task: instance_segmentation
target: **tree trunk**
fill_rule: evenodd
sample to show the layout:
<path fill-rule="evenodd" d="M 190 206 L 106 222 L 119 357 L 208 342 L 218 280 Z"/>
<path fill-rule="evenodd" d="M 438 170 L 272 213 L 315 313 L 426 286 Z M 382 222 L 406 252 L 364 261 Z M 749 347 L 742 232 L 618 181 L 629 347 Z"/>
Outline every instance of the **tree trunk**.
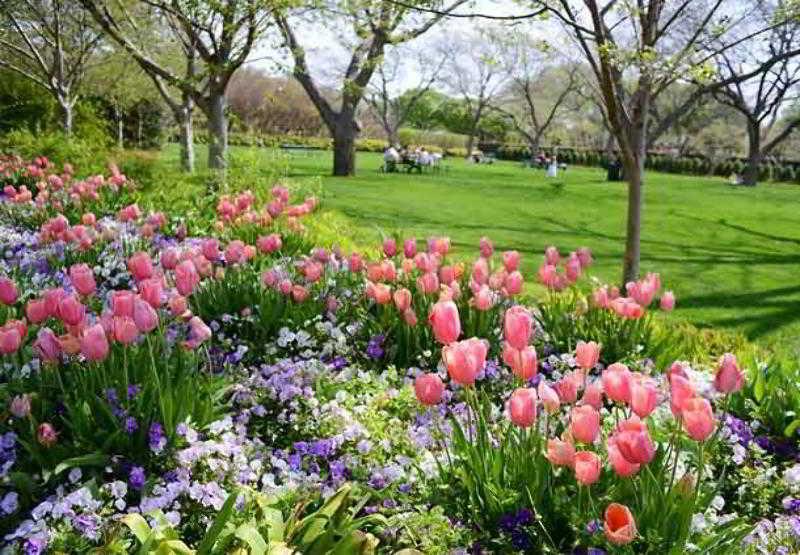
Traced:
<path fill-rule="evenodd" d="M 209 144 L 208 147 L 208 167 L 211 169 L 225 169 L 227 164 L 228 132 L 227 117 L 225 112 L 226 106 L 226 100 L 223 92 L 216 92 L 209 98 L 207 109 L 205 110 L 208 121 Z"/>
<path fill-rule="evenodd" d="M 355 144 L 358 128 L 354 121 L 350 118 L 340 116 L 333 131 L 333 145 L 334 153 L 333 176 L 351 176 L 355 175 L 356 167 L 356 159 Z"/>
<path fill-rule="evenodd" d="M 643 195 L 642 195 L 644 172 L 644 153 L 634 153 L 634 156 L 623 156 L 625 176 L 628 186 L 628 204 L 627 213 L 626 244 L 623 269 L 623 285 L 638 278 L 640 262 L 641 214 Z"/>
<path fill-rule="evenodd" d="M 73 109 L 73 105 L 68 101 L 60 101 L 59 103 L 62 110 L 62 124 L 64 132 L 67 137 L 71 136 L 73 132 L 73 120 L 74 116 Z"/>
<path fill-rule="evenodd" d="M 137 148 L 141 149 L 143 142 L 143 120 L 141 104 L 137 108 Z"/>
<path fill-rule="evenodd" d="M 195 160 L 193 138 L 193 103 L 191 97 L 184 95 L 183 103 L 175 115 L 179 128 L 180 156 L 181 166 L 182 170 L 188 173 L 194 172 L 194 164 Z"/>
<path fill-rule="evenodd" d="M 117 137 L 117 145 L 119 149 L 124 149 L 124 122 L 121 111 L 116 104 L 114 107 L 114 116 L 116 121 L 117 127 L 116 131 Z"/>
<path fill-rule="evenodd" d="M 755 186 L 757 183 L 759 175 L 759 169 L 762 158 L 760 130 L 760 124 L 756 121 L 748 121 L 747 125 L 748 139 L 748 156 L 746 165 L 742 179 L 742 185 Z"/>

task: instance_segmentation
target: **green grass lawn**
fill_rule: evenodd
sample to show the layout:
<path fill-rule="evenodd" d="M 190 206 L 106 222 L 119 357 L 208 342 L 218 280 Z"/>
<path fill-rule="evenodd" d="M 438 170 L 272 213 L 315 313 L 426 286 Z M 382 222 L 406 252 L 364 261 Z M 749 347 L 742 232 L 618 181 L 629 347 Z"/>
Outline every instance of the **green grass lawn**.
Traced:
<path fill-rule="evenodd" d="M 546 245 L 555 244 L 563 253 L 588 245 L 597 258 L 592 274 L 616 284 L 620 279 L 625 233 L 626 185 L 606 182 L 603 170 L 573 167 L 555 179 L 546 179 L 543 171 L 522 168 L 518 163 L 502 162 L 485 166 L 468 165 L 463 160 L 446 160 L 447 171 L 436 175 L 379 174 L 380 154 L 358 154 L 358 176 L 350 178 L 330 177 L 331 153 L 325 152 L 291 156 L 288 162 L 264 150 L 260 153 L 274 171 L 277 158 L 282 172 L 300 181 L 320 184 L 323 210 L 339 212 L 353 226 L 348 231 L 363 239 L 378 239 L 382 233 L 399 233 L 423 238 L 433 234 L 450 236 L 457 253 L 474 255 L 480 236 L 489 235 L 498 250 L 515 249 L 523 253 L 524 274 L 532 281 Z M 734 328 L 757 340 L 789 340 L 797 344 L 800 328 L 800 187 L 786 184 L 763 184 L 753 189 L 732 187 L 721 179 L 649 173 L 646 180 L 642 240 L 642 271 L 660 271 L 664 284 L 675 291 L 678 299 L 677 315 L 701 326 Z M 252 161 L 253 152 L 246 156 L 255 173 L 262 172 Z"/>

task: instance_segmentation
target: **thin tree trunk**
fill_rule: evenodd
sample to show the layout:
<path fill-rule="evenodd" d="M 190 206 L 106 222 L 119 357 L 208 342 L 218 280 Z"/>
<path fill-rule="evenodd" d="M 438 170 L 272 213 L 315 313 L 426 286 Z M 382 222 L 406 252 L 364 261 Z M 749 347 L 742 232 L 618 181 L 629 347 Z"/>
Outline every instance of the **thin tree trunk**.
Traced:
<path fill-rule="evenodd" d="M 73 132 L 74 119 L 73 106 L 71 102 L 67 101 L 61 101 L 59 102 L 62 112 L 62 124 L 64 132 L 67 137 L 71 137 Z"/>
<path fill-rule="evenodd" d="M 760 130 L 760 124 L 756 121 L 748 121 L 747 125 L 748 139 L 748 156 L 746 165 L 742 179 L 742 185 L 755 186 L 757 183 L 759 175 L 759 169 L 762 158 Z"/>
<path fill-rule="evenodd" d="M 180 108 L 175 114 L 179 128 L 180 156 L 182 170 L 189 173 L 194 172 L 195 157 L 194 153 L 193 134 L 193 103 L 192 98 L 188 95 L 184 95 L 183 103 Z"/>
<path fill-rule="evenodd" d="M 626 155 L 624 167 L 626 180 L 628 184 L 628 196 L 626 242 L 623 271 L 623 285 L 638 278 L 639 272 L 641 249 L 640 241 L 641 237 L 641 217 L 644 170 L 644 156 L 635 156 L 630 161 Z"/>
<path fill-rule="evenodd" d="M 226 101 L 224 93 L 214 93 L 209 100 L 206 112 L 208 123 L 209 142 L 208 149 L 208 167 L 211 169 L 225 169 L 227 164 L 228 132 L 227 117 L 225 112 L 226 106 Z"/>
<path fill-rule="evenodd" d="M 141 103 L 137 108 L 137 146 L 140 150 L 142 148 L 143 128 L 143 119 L 142 114 Z"/>
<path fill-rule="evenodd" d="M 118 105 L 114 105 L 114 116 L 116 121 L 117 127 L 117 145 L 119 149 L 124 149 L 124 123 L 122 115 L 122 111 L 120 110 Z"/>
<path fill-rule="evenodd" d="M 338 176 L 350 176 L 355 175 L 356 167 L 355 142 L 357 131 L 357 127 L 353 121 L 349 121 L 351 118 L 340 116 L 333 131 L 333 142 L 334 156 L 333 175 Z"/>

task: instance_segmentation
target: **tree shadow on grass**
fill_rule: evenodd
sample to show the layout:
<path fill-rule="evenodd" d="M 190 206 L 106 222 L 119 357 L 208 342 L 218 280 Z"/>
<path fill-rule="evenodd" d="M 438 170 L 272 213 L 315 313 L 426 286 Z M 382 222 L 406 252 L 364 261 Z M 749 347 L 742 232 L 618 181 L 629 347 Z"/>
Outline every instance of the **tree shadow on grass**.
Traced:
<path fill-rule="evenodd" d="M 707 323 L 714 326 L 735 327 L 741 328 L 750 339 L 757 339 L 800 321 L 800 285 L 743 293 L 718 292 L 705 295 L 681 297 L 679 304 L 682 309 L 717 308 L 735 312 L 737 316 L 729 316 L 708 319 Z"/>

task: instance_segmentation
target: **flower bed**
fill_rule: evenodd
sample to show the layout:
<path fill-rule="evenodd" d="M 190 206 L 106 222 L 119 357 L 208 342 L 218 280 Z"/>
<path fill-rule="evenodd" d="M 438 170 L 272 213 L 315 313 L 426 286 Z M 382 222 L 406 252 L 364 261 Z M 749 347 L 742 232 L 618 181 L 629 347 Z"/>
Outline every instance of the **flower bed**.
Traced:
<path fill-rule="evenodd" d="M 538 304 L 523 296 L 523 262 L 515 251 L 496 254 L 490 240 L 482 240 L 474 262 L 451 260 L 449 238 L 387 240 L 370 254 L 315 247 L 301 221 L 315 217 L 315 198 L 292 204 L 290 190 L 275 186 L 263 203 L 249 192 L 219 197 L 213 217 L 216 236 L 194 237 L 178 214 L 140 213 L 134 184 L 113 167 L 109 175 L 80 179 L 42 158 L 31 163 L 11 158 L 2 160 L 0 327 L 2 428 L 0 438 L 0 523 L 6 552 L 317 553 L 697 552 L 797 552 L 800 535 L 800 465 L 795 464 L 794 428 L 750 419 L 766 398 L 758 369 L 746 370 L 730 352 L 715 361 L 662 323 L 658 311 L 671 311 L 676 301 L 655 273 L 625 287 L 627 296 L 586 276 L 593 258 L 586 248 L 564 256 L 549 246 L 536 276 L 550 291 Z"/>

